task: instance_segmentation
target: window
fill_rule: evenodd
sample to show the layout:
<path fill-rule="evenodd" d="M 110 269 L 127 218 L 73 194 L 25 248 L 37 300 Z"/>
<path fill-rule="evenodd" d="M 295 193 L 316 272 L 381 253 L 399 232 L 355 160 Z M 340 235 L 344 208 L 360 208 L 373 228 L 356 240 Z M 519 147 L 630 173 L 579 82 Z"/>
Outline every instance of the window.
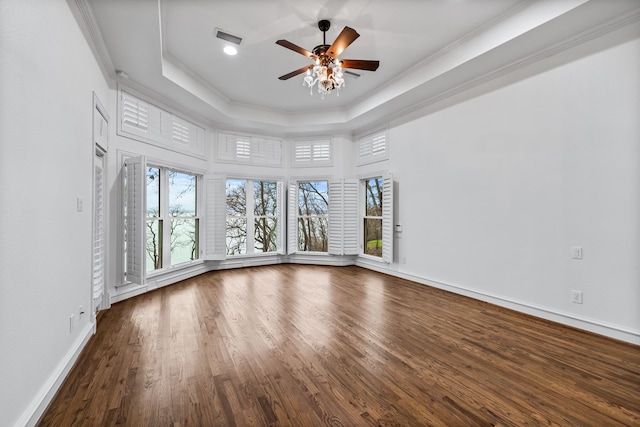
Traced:
<path fill-rule="evenodd" d="M 332 166 L 332 149 L 331 140 L 306 140 L 304 141 L 294 141 L 292 145 L 293 151 L 293 158 L 292 167 L 299 167 Z"/>
<path fill-rule="evenodd" d="M 328 181 L 302 181 L 297 183 L 297 250 L 307 252 L 328 252 L 328 211 L 329 207 L 328 198 Z"/>
<path fill-rule="evenodd" d="M 358 139 L 359 150 L 358 155 L 358 162 L 360 165 L 372 163 L 388 159 L 389 157 L 387 142 L 387 133 L 386 130 L 384 130 L 363 136 Z"/>
<path fill-rule="evenodd" d="M 253 136 L 220 133 L 217 135 L 216 150 L 216 160 L 220 162 L 239 164 L 250 164 L 264 166 L 282 166 L 282 140 L 276 139 Z"/>
<path fill-rule="evenodd" d="M 382 192 L 383 186 L 383 181 L 382 176 L 365 180 L 365 192 L 364 196 L 365 208 L 363 227 L 363 234 L 364 238 L 363 247 L 363 253 L 371 256 L 381 257 L 383 244 L 382 237 L 382 205 L 384 201 Z"/>
<path fill-rule="evenodd" d="M 124 236 L 125 242 L 125 280 L 136 283 L 142 283 L 146 273 L 189 262 L 199 258 L 199 220 L 197 200 L 199 175 L 156 165 L 146 165 L 143 157 L 127 159 L 124 170 L 125 216 Z"/>
<path fill-rule="evenodd" d="M 373 177 L 365 179 L 361 181 L 360 203 L 363 203 L 361 229 L 361 254 L 381 258 L 381 260 L 387 263 L 392 263 L 393 237 L 393 181 L 390 173 L 383 176 Z"/>
<path fill-rule="evenodd" d="M 146 206 L 146 272 L 162 269 L 164 265 L 175 265 L 198 259 L 198 219 L 196 212 L 197 177 L 195 175 L 159 167 L 147 167 L 146 182 L 147 201 Z M 166 191 L 163 187 L 162 182 L 166 182 Z M 163 248 L 169 248 L 168 255 Z"/>
<path fill-rule="evenodd" d="M 145 247 L 146 255 L 146 271 L 148 272 L 162 268 L 162 250 L 163 238 L 162 240 L 163 221 L 160 217 L 160 168 L 152 167 L 148 167 L 146 173 L 146 243 Z"/>
<path fill-rule="evenodd" d="M 174 265 L 198 259 L 198 248 L 199 220 L 197 216 L 197 206 L 196 202 L 197 196 L 197 177 L 191 174 L 170 170 L 168 171 L 169 181 L 169 200 L 170 230 L 170 254 L 171 264 Z"/>
<path fill-rule="evenodd" d="M 181 118 L 161 108 L 143 100 L 125 91 L 120 91 L 119 116 L 117 131 L 119 135 L 145 142 L 195 157 L 204 158 L 206 149 L 205 142 L 205 132 L 204 128 Z"/>
<path fill-rule="evenodd" d="M 281 251 L 280 212 L 282 186 L 280 182 L 267 180 L 227 179 L 226 184 L 226 255 L 249 255 L 259 253 L 272 253 Z"/>

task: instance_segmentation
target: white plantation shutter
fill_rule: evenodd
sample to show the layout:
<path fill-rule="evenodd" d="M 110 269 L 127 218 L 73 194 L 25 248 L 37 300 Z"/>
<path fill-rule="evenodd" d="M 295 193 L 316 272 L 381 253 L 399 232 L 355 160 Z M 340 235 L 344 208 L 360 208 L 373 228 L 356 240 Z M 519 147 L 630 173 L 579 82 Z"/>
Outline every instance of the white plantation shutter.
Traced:
<path fill-rule="evenodd" d="M 329 201 L 328 228 L 328 250 L 329 254 L 338 255 L 342 255 L 343 253 L 342 237 L 343 221 L 342 215 L 343 211 L 343 185 L 342 180 L 329 181 Z"/>
<path fill-rule="evenodd" d="M 384 262 L 389 263 L 393 262 L 393 207 L 394 203 L 393 196 L 393 180 L 391 174 L 385 174 L 383 177 L 382 211 L 382 258 Z"/>
<path fill-rule="evenodd" d="M 150 140 L 160 143 L 163 145 L 167 145 L 169 141 L 166 133 L 171 131 L 171 124 L 168 116 L 163 114 L 162 110 L 155 106 L 149 104 L 149 111 L 148 118 L 149 128 L 148 132 L 145 136 Z"/>
<path fill-rule="evenodd" d="M 297 252 L 298 248 L 298 181 L 289 182 L 288 195 L 288 237 L 287 241 L 288 245 L 288 254 L 293 254 Z"/>
<path fill-rule="evenodd" d="M 140 156 L 126 160 L 125 164 L 127 181 L 126 239 L 127 275 L 127 280 L 132 283 L 143 284 L 144 280 L 145 266 L 145 259 L 144 255 L 145 247 L 145 196 L 146 162 L 144 157 Z"/>
<path fill-rule="evenodd" d="M 139 136 L 148 137 L 149 131 L 149 111 L 150 105 L 146 102 L 139 99 L 123 91 L 121 93 L 121 126 L 122 130 Z"/>
<path fill-rule="evenodd" d="M 203 240 L 205 243 L 204 255 L 203 260 L 224 260 L 226 257 L 226 216 L 225 181 L 224 177 L 218 176 L 204 176 L 205 212 L 205 225 L 204 229 L 205 237 Z"/>
<path fill-rule="evenodd" d="M 378 156 L 386 152 L 386 132 L 381 132 L 371 136 L 371 152 L 373 156 Z"/>
<path fill-rule="evenodd" d="M 250 162 L 252 152 L 251 147 L 251 139 L 249 138 L 236 137 L 235 158 L 237 161 L 246 162 Z"/>
<path fill-rule="evenodd" d="M 191 138 L 192 131 L 190 123 L 176 117 L 172 117 L 172 124 L 171 134 L 173 142 L 180 143 L 178 144 L 188 145 L 192 137 Z"/>
<path fill-rule="evenodd" d="M 294 141 L 293 146 L 293 167 L 331 166 L 332 160 L 331 140 L 315 140 L 313 141 Z"/>
<path fill-rule="evenodd" d="M 216 154 L 217 160 L 229 162 L 235 160 L 236 156 L 236 139 L 234 135 L 219 133 L 217 139 L 216 149 Z"/>
<path fill-rule="evenodd" d="M 316 164 L 323 162 L 331 162 L 331 141 L 316 141 L 313 146 L 313 160 Z"/>
<path fill-rule="evenodd" d="M 359 141 L 359 157 L 361 160 L 370 157 L 372 154 L 372 139 L 362 138 Z"/>
<path fill-rule="evenodd" d="M 279 140 L 263 138 L 255 138 L 251 138 L 251 163 L 253 164 L 275 166 L 280 166 L 282 162 L 281 157 L 282 156 L 281 149 L 281 141 Z"/>
<path fill-rule="evenodd" d="M 196 125 L 164 109 L 143 100 L 125 91 L 120 91 L 120 126 L 118 130 L 118 134 L 129 137 L 186 154 L 201 157 L 205 156 L 204 128 Z"/>
<path fill-rule="evenodd" d="M 222 162 L 244 164 L 250 164 L 268 166 L 282 166 L 282 141 L 277 139 L 262 138 L 233 134 L 219 133 L 217 137 L 216 150 L 217 160 Z"/>
<path fill-rule="evenodd" d="M 298 142 L 294 142 L 294 164 L 307 164 L 312 161 L 313 148 L 311 142 L 300 142 L 296 141 Z"/>
<path fill-rule="evenodd" d="M 359 254 L 358 225 L 359 221 L 358 216 L 358 187 L 359 181 L 356 179 L 345 179 L 343 185 L 343 251 L 345 255 L 355 255 Z"/>
<path fill-rule="evenodd" d="M 94 307 L 99 307 L 103 295 L 104 283 L 104 220 L 104 157 L 103 155 L 96 155 L 94 162 L 94 202 L 93 241 L 92 276 L 92 283 Z"/>
<path fill-rule="evenodd" d="M 388 159 L 387 132 L 385 130 L 366 135 L 358 139 L 359 147 L 359 164 L 366 164 Z"/>
<path fill-rule="evenodd" d="M 284 187 L 283 182 L 279 181 L 277 183 L 277 203 L 276 207 L 277 223 L 278 247 L 277 252 L 282 255 L 287 254 L 286 241 L 286 232 L 285 217 L 286 211 L 284 197 Z"/>
<path fill-rule="evenodd" d="M 345 180 L 329 181 L 329 248 L 328 253 L 336 255 L 358 255 L 358 180 L 352 179 L 343 179 Z"/>

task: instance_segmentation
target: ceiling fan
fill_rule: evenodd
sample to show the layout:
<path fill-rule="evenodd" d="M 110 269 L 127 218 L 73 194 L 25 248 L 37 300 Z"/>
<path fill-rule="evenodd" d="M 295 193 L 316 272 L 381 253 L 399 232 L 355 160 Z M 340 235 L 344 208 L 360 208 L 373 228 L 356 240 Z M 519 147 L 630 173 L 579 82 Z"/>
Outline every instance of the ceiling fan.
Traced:
<path fill-rule="evenodd" d="M 306 72 L 307 74 L 304 80 L 304 85 L 310 87 L 313 94 L 313 86 L 318 82 L 318 92 L 324 96 L 334 89 L 339 90 L 344 84 L 344 75 L 343 68 L 376 71 L 379 66 L 379 61 L 369 60 L 362 60 L 338 59 L 339 55 L 360 36 L 355 30 L 349 27 L 344 28 L 332 45 L 326 45 L 326 32 L 330 27 L 330 20 L 320 20 L 317 27 L 323 32 L 323 44 L 316 46 L 311 52 L 286 40 L 279 40 L 275 43 L 315 60 L 314 63 L 279 77 L 280 80 L 285 80 Z"/>

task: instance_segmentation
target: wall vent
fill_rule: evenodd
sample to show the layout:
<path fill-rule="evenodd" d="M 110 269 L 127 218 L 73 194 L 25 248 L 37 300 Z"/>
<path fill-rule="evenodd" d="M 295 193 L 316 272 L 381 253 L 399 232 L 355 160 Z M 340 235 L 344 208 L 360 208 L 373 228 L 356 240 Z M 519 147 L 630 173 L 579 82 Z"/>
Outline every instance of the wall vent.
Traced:
<path fill-rule="evenodd" d="M 235 44 L 240 45 L 242 38 L 237 36 L 232 35 L 223 31 L 216 27 L 215 32 L 216 37 Z"/>

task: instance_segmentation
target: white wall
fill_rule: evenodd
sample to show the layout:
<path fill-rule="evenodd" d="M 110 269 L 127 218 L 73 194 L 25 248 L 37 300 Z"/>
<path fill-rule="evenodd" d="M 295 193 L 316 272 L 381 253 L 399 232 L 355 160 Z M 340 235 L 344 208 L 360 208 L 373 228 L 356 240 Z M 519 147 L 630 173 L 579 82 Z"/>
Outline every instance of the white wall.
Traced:
<path fill-rule="evenodd" d="M 551 69 L 545 72 L 390 129 L 391 158 L 388 165 L 398 186 L 396 220 L 405 230 L 397 235 L 395 264 L 389 268 L 400 273 L 478 297 L 602 333 L 640 343 L 640 142 L 640 38 Z M 583 291 L 583 305 L 570 302 L 571 289 Z M 571 259 L 570 246 L 583 246 L 584 259 Z"/>
<path fill-rule="evenodd" d="M 639 38 L 568 63 L 453 106 L 389 128 L 390 161 L 355 169 L 355 145 L 347 137 L 334 137 L 335 166 L 313 171 L 313 175 L 351 176 L 386 169 L 393 171 L 398 196 L 395 222 L 403 225 L 404 231 L 396 236 L 396 254 L 390 272 L 511 306 L 599 332 L 640 343 L 640 270 L 639 266 L 640 163 L 640 42 Z M 179 155 L 115 135 L 116 91 L 110 90 L 64 0 L 0 0 L 0 228 L 0 412 L 3 425 L 22 425 L 34 422 L 93 329 L 89 314 L 79 319 L 78 306 L 91 307 L 92 91 L 111 113 L 111 137 L 108 156 L 109 237 L 108 248 L 110 292 L 118 281 L 119 161 L 119 151 L 133 152 L 211 172 L 232 172 L 233 167 Z M 582 306 L 570 303 L 571 288 L 585 292 Z M 571 245 L 583 246 L 584 260 L 570 260 Z M 282 176 L 299 174 L 285 163 Z M 84 211 L 76 212 L 76 197 L 84 200 Z M 69 316 L 74 314 L 74 330 L 70 333 Z"/>
<path fill-rule="evenodd" d="M 36 422 L 44 398 L 93 329 L 89 310 L 91 306 L 91 248 L 92 158 L 92 92 L 96 91 L 104 106 L 108 106 L 108 87 L 66 3 L 62 0 L 2 0 L 0 6 L 0 212 L 0 424 L 10 426 Z M 76 212 L 76 197 L 83 198 L 84 211 Z M 88 313 L 79 320 L 79 308 L 81 304 Z M 74 314 L 74 331 L 70 332 L 70 317 Z"/>

